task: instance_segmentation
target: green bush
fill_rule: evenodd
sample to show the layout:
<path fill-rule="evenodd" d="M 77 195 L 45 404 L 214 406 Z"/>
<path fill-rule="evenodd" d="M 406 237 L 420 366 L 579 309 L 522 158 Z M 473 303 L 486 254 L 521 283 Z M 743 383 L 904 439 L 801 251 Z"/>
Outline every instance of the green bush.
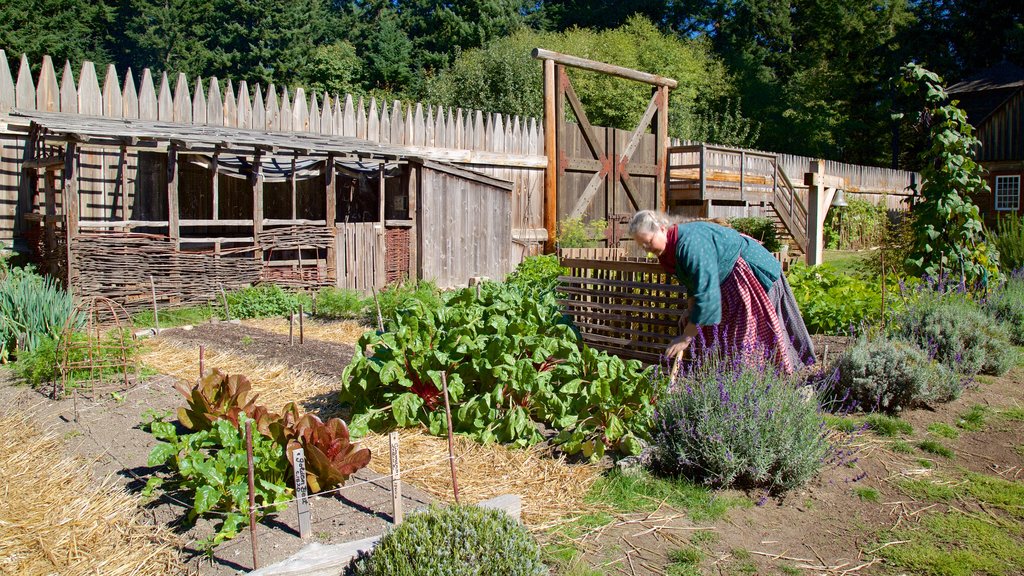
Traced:
<path fill-rule="evenodd" d="M 418 281 L 404 281 L 400 283 L 391 284 L 377 294 L 381 314 L 386 325 L 393 324 L 399 312 L 404 309 L 417 306 L 416 302 L 430 310 L 437 310 L 445 303 L 442 293 L 433 282 L 425 280 Z M 367 304 L 367 321 L 374 326 L 377 322 L 376 313 L 372 299 Z"/>
<path fill-rule="evenodd" d="M 350 565 L 346 573 L 352 576 L 492 576 L 539 576 L 549 573 L 540 559 L 540 548 L 528 531 L 502 511 L 470 506 L 453 505 L 445 508 L 434 506 L 425 511 L 412 514 L 405 521 L 386 533 L 369 554 L 361 553 Z"/>
<path fill-rule="evenodd" d="M 999 217 L 995 229 L 988 232 L 989 242 L 995 246 L 999 253 L 999 261 L 1004 272 L 1013 272 L 1024 268 L 1024 219 L 1014 213 L 1008 213 Z"/>
<path fill-rule="evenodd" d="M 799 264 L 792 267 L 786 274 L 808 330 L 814 334 L 847 335 L 865 325 L 878 322 L 882 315 L 881 276 L 876 276 L 870 279 L 858 275 L 842 274 L 828 264 L 813 267 Z M 911 294 L 906 288 L 906 284 L 915 285 L 917 280 L 907 280 L 902 287 L 900 281 L 896 276 L 886 276 L 886 304 L 888 312 L 903 308 Z"/>
<path fill-rule="evenodd" d="M 980 306 L 965 292 L 950 290 L 940 286 L 938 290 L 923 289 L 915 302 L 897 315 L 893 330 L 901 337 L 915 343 L 949 368 L 962 374 L 971 375 L 979 373 L 1001 375 L 1008 371 L 1016 364 L 1016 352 L 1010 341 L 1009 332 L 1005 326 L 985 313 Z"/>
<path fill-rule="evenodd" d="M 996 290 L 985 302 L 985 308 L 988 313 L 998 320 L 1004 323 L 1008 330 L 1013 343 L 1019 346 L 1024 346 L 1024 276 L 1011 277 L 1005 285 Z"/>
<path fill-rule="evenodd" d="M 773 221 L 765 217 L 742 217 L 729 219 L 729 224 L 736 230 L 757 240 L 770 252 L 780 252 L 782 244 L 779 238 L 777 229 Z"/>
<path fill-rule="evenodd" d="M 216 302 L 209 305 L 191 306 L 178 308 L 158 309 L 158 317 L 161 329 L 179 326 L 200 324 L 208 321 L 223 310 L 216 307 Z M 132 315 L 132 322 L 135 327 L 155 327 L 154 319 L 152 310 L 143 310 Z"/>
<path fill-rule="evenodd" d="M 927 354 L 916 345 L 903 341 L 880 337 L 871 339 L 861 338 L 858 343 L 844 352 L 837 363 L 839 379 L 827 394 L 829 398 L 849 407 L 855 407 L 866 412 L 885 412 L 894 413 L 913 406 L 922 401 L 944 402 L 957 398 L 963 390 L 960 377 L 941 364 L 928 358 Z"/>
<path fill-rule="evenodd" d="M 868 248 L 880 245 L 886 237 L 887 212 L 884 200 L 877 205 L 857 197 L 852 193 L 846 195 L 848 207 L 829 210 L 824 223 L 824 240 L 827 248 L 844 250 Z"/>
<path fill-rule="evenodd" d="M 560 266 L 558 256 L 552 254 L 528 257 L 522 261 L 506 279 L 506 283 L 521 290 L 530 291 L 536 293 L 543 293 L 554 289 L 558 284 L 558 276 L 568 274 L 568 270 Z"/>
<path fill-rule="evenodd" d="M 556 242 L 560 248 L 592 248 L 601 246 L 608 223 L 604 219 L 593 220 L 588 223 L 584 223 L 581 218 L 569 218 L 559 221 L 556 236 Z"/>
<path fill-rule="evenodd" d="M 129 365 L 129 371 L 133 371 L 132 365 L 136 360 L 142 348 L 128 330 L 117 331 L 113 330 L 102 337 L 101 343 L 93 348 L 92 359 L 95 365 L 102 367 L 93 371 L 79 368 L 71 371 L 68 377 L 68 387 L 75 387 L 81 382 L 92 380 L 102 381 L 120 378 L 123 373 L 117 365 L 123 361 L 120 355 L 120 348 L 124 347 Z M 13 366 L 15 373 L 24 381 L 35 388 L 60 378 L 58 362 L 62 354 L 57 345 L 57 340 L 45 337 L 35 349 L 21 353 Z M 88 357 L 87 335 L 75 332 L 71 337 L 74 345 L 70 350 L 69 362 L 83 363 Z"/>
<path fill-rule="evenodd" d="M 372 300 L 368 300 L 360 293 L 355 290 L 331 287 L 326 287 L 319 290 L 316 297 L 316 316 L 331 319 L 352 319 L 363 318 L 367 316 L 368 306 L 372 307 Z"/>
<path fill-rule="evenodd" d="M 0 362 L 6 362 L 17 350 L 20 338 L 23 351 L 31 352 L 48 339 L 57 339 L 74 310 L 74 304 L 70 295 L 62 289 L 53 278 L 40 276 L 31 267 L 7 269 L 5 260 L 0 269 Z M 77 326 L 81 322 L 77 320 L 73 323 Z"/>
<path fill-rule="evenodd" d="M 652 466 L 657 473 L 680 476 L 712 486 L 764 487 L 774 492 L 800 486 L 818 471 L 830 446 L 824 434 L 827 429 L 817 402 L 801 393 L 795 380 L 780 373 L 771 366 L 758 367 L 712 355 L 697 361 L 691 370 L 657 406 L 652 434 Z"/>
<path fill-rule="evenodd" d="M 272 284 L 261 284 L 254 286 L 248 287 L 228 293 L 227 297 L 232 318 L 243 319 L 274 317 L 282 317 L 298 311 L 299 304 L 302 303 L 306 311 L 310 310 L 310 301 L 307 295 L 284 291 L 280 286 Z"/>

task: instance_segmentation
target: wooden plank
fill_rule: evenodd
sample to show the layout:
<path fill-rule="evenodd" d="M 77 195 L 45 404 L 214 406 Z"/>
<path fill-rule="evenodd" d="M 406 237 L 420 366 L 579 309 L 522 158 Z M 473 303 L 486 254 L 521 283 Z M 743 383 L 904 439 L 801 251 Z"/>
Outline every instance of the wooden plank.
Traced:
<path fill-rule="evenodd" d="M 58 112 L 60 108 L 60 98 L 59 87 L 52 61 L 49 55 L 44 55 L 38 79 L 36 94 L 36 109 L 41 111 L 52 112 Z"/>
<path fill-rule="evenodd" d="M 260 131 L 268 129 L 266 108 L 261 86 L 257 83 L 253 100 L 252 110 L 251 129 Z"/>
<path fill-rule="evenodd" d="M 677 80 L 619 66 L 586 59 L 539 48 L 535 48 L 531 54 L 533 58 L 544 60 L 545 64 L 549 61 L 563 65 L 602 73 L 622 78 L 659 86 L 665 86 L 669 88 L 676 88 L 678 84 Z"/>
<path fill-rule="evenodd" d="M 398 144 L 411 144 L 411 138 L 408 137 L 408 131 L 410 127 L 410 121 L 403 122 L 403 106 L 400 101 L 396 100 L 392 103 L 391 114 L 392 121 L 391 134 L 391 142 Z"/>
<path fill-rule="evenodd" d="M 555 139 L 558 130 L 557 125 L 561 119 L 557 116 L 556 103 L 556 77 L 555 62 L 547 58 L 544 62 L 544 127 L 545 131 L 544 150 L 547 160 L 545 175 L 543 212 L 544 224 L 548 234 L 548 239 L 545 244 L 545 253 L 552 253 L 555 248 L 557 213 L 557 144 Z"/>
<path fill-rule="evenodd" d="M 358 106 L 356 113 L 356 137 L 360 139 L 367 139 L 367 117 L 365 109 L 363 97 L 360 95 Z"/>
<path fill-rule="evenodd" d="M 23 54 L 20 61 L 20 65 L 17 79 L 15 87 L 15 104 L 17 108 L 28 110 L 32 110 L 36 109 L 36 91 L 29 62 L 27 56 Z"/>
<path fill-rule="evenodd" d="M 177 147 L 172 145 L 169 150 L 167 160 L 168 165 L 167 186 L 168 228 L 168 236 L 175 241 L 180 240 L 179 220 L 180 216 L 179 199 L 179 165 Z"/>
<path fill-rule="evenodd" d="M 266 106 L 266 122 L 265 126 L 261 126 L 258 130 L 277 131 L 281 130 L 281 108 L 278 100 L 277 91 L 275 85 L 271 84 L 267 90 L 265 108 Z"/>
<path fill-rule="evenodd" d="M 348 137 L 357 137 L 356 116 L 352 95 L 347 93 L 344 102 L 344 108 L 342 114 L 342 126 L 341 135 Z"/>
<path fill-rule="evenodd" d="M 323 104 L 323 107 L 320 113 L 318 122 L 319 126 L 319 133 L 326 135 L 331 135 L 335 134 L 334 117 L 332 106 L 334 105 L 334 101 L 325 93 Z"/>
<path fill-rule="evenodd" d="M 166 121 L 170 122 L 174 120 L 174 100 L 171 94 L 169 80 L 166 72 L 163 72 L 161 78 L 159 89 L 157 95 L 157 119 L 161 121 Z"/>
<path fill-rule="evenodd" d="M 126 72 L 122 90 L 122 116 L 127 119 L 138 119 L 140 116 L 140 104 L 131 67 Z"/>
<path fill-rule="evenodd" d="M 102 94 L 103 110 L 102 112 L 104 116 L 112 118 L 119 118 L 123 117 L 123 96 L 116 70 L 113 64 L 109 64 L 107 68 Z"/>
<path fill-rule="evenodd" d="M 191 123 L 202 125 L 208 123 L 208 105 L 201 77 L 197 77 L 191 105 Z"/>
<path fill-rule="evenodd" d="M 237 111 L 237 119 L 233 126 L 245 129 L 255 129 L 257 125 L 255 117 L 255 109 L 256 105 L 255 101 L 250 99 L 249 89 L 247 82 L 243 80 L 239 83 L 238 94 L 236 101 Z M 257 85 L 257 93 L 259 90 L 259 85 Z"/>
<path fill-rule="evenodd" d="M 72 285 L 72 280 L 75 276 L 76 267 L 72 257 L 71 246 L 79 231 L 79 188 L 77 146 L 75 142 L 69 142 L 66 147 L 65 155 L 66 161 L 64 172 L 64 188 L 63 199 L 66 222 L 65 221 L 66 241 L 66 264 L 68 285 Z"/>
<path fill-rule="evenodd" d="M 0 113 L 4 113 L 15 107 L 16 101 L 16 92 L 14 80 L 7 60 L 6 52 L 0 48 Z"/>
<path fill-rule="evenodd" d="M 176 83 L 172 105 L 172 121 L 180 123 L 192 123 L 192 111 L 193 107 L 192 100 L 189 93 L 187 78 L 184 73 L 178 73 Z"/>
<path fill-rule="evenodd" d="M 214 126 L 222 126 L 225 124 L 224 117 L 225 106 L 220 89 L 219 81 L 215 75 L 209 79 L 209 89 L 206 100 L 207 104 L 205 114 L 207 123 Z M 232 93 L 229 85 L 228 90 L 228 94 Z"/>
<path fill-rule="evenodd" d="M 94 64 L 89 61 L 84 61 L 79 76 L 78 96 L 79 106 L 79 114 L 99 116 L 103 114 L 103 101 L 97 75 Z"/>
<path fill-rule="evenodd" d="M 361 138 L 374 142 L 378 142 L 380 139 L 380 129 L 379 125 L 380 119 L 380 115 L 378 111 L 376 99 L 375 98 L 371 98 L 367 119 L 366 130 L 366 134 Z"/>
<path fill-rule="evenodd" d="M 305 91 L 302 87 L 298 87 L 295 92 L 291 113 L 292 113 L 291 127 L 293 131 L 300 132 L 310 132 L 309 122 L 310 118 L 310 110 L 307 101 Z"/>
<path fill-rule="evenodd" d="M 380 143 L 392 143 L 392 125 L 390 112 L 387 107 L 383 107 L 380 114 Z M 396 122 L 397 120 L 401 117 L 396 117 Z M 395 143 L 400 143 L 396 139 Z"/>

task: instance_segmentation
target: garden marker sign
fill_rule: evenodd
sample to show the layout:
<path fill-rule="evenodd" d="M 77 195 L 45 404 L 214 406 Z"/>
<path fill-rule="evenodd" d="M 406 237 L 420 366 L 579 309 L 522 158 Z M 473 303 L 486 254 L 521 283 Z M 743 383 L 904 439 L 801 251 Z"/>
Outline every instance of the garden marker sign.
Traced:
<path fill-rule="evenodd" d="M 545 177 L 544 219 L 548 235 L 545 251 L 554 251 L 555 230 L 558 213 L 558 194 L 572 188 L 565 183 L 566 171 L 592 174 L 583 191 L 574 201 L 567 214 L 568 218 L 581 218 L 592 204 L 602 186 L 606 186 L 605 217 L 611 220 L 626 206 L 630 215 L 641 208 L 666 209 L 666 174 L 668 142 L 668 111 L 669 91 L 678 85 L 677 80 L 618 66 L 536 48 L 531 56 L 544 61 L 544 117 L 545 153 L 548 161 Z M 566 72 L 567 67 L 592 71 L 653 85 L 653 94 L 643 115 L 624 145 L 616 140 L 614 131 L 604 131 L 610 138 L 598 136 L 598 130 L 591 124 Z M 568 123 L 564 120 L 566 99 L 579 124 L 579 128 L 592 159 L 572 157 L 569 144 Z M 654 166 L 636 166 L 631 170 L 630 163 L 651 123 L 655 137 Z M 631 174 L 654 176 L 654 198 L 646 201 Z M 616 200 L 620 188 L 628 202 L 625 206 Z"/>
<path fill-rule="evenodd" d="M 308 490 L 304 452 L 303 448 L 298 448 L 293 452 L 294 468 L 294 476 L 295 494 L 297 503 L 300 537 L 304 539 L 310 535 L 311 531 L 311 519 L 308 495 Z"/>

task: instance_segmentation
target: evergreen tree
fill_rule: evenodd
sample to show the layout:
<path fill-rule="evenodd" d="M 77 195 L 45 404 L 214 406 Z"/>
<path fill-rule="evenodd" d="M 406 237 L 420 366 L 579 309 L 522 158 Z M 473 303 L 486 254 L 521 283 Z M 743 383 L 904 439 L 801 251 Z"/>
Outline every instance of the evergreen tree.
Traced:
<path fill-rule="evenodd" d="M 110 26 L 114 19 L 114 9 L 106 0 L 4 0 L 0 5 L 0 48 L 4 49 L 14 65 L 12 69 L 17 72 L 17 60 L 23 52 L 34 66 L 38 67 L 43 55 L 51 55 L 58 67 L 67 59 L 76 67 L 86 59 L 102 64 L 110 61 L 108 46 L 112 32 Z"/>

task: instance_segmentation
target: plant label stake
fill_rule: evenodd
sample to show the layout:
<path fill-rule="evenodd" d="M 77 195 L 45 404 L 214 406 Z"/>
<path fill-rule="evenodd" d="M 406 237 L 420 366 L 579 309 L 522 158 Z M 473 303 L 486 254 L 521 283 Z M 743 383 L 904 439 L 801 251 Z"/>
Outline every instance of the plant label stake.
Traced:
<path fill-rule="evenodd" d="M 299 303 L 299 341 L 300 345 L 304 343 L 304 317 L 303 304 Z"/>
<path fill-rule="evenodd" d="M 304 539 L 310 535 L 311 531 L 311 517 L 308 496 L 308 490 L 304 452 L 303 448 L 297 448 L 293 453 L 294 482 L 297 505 L 300 537 Z"/>
<path fill-rule="evenodd" d="M 219 284 L 220 289 L 223 299 L 225 315 L 225 320 L 230 322 L 230 310 L 228 300 L 224 289 L 223 284 Z"/>
<path fill-rule="evenodd" d="M 396 525 L 400 524 L 403 520 L 401 485 L 401 477 L 399 459 L 399 435 L 398 431 L 393 431 L 389 433 L 391 473 L 392 481 L 393 515 L 393 523 Z"/>
<path fill-rule="evenodd" d="M 205 371 L 205 345 L 201 344 L 199 347 L 199 376 L 201 380 Z"/>
<path fill-rule="evenodd" d="M 258 569 L 256 530 L 256 524 L 254 476 L 253 451 L 252 442 L 252 420 L 246 420 L 245 425 L 247 461 L 248 469 L 249 509 L 250 536 L 252 549 L 253 565 L 254 570 Z"/>
<path fill-rule="evenodd" d="M 294 324 L 295 316 L 294 309 L 291 309 L 289 316 L 289 345 L 294 345 Z"/>
<path fill-rule="evenodd" d="M 151 285 L 152 298 L 154 318 L 155 335 L 159 335 L 160 331 L 158 315 L 157 299 L 156 295 L 155 284 L 152 274 L 149 277 Z"/>
<path fill-rule="evenodd" d="M 457 505 L 459 502 L 459 493 L 456 474 L 456 470 L 453 446 L 453 428 L 451 419 L 451 415 L 446 372 L 441 372 L 445 405 L 448 439 L 449 459 L 452 477 L 454 498 Z"/>

